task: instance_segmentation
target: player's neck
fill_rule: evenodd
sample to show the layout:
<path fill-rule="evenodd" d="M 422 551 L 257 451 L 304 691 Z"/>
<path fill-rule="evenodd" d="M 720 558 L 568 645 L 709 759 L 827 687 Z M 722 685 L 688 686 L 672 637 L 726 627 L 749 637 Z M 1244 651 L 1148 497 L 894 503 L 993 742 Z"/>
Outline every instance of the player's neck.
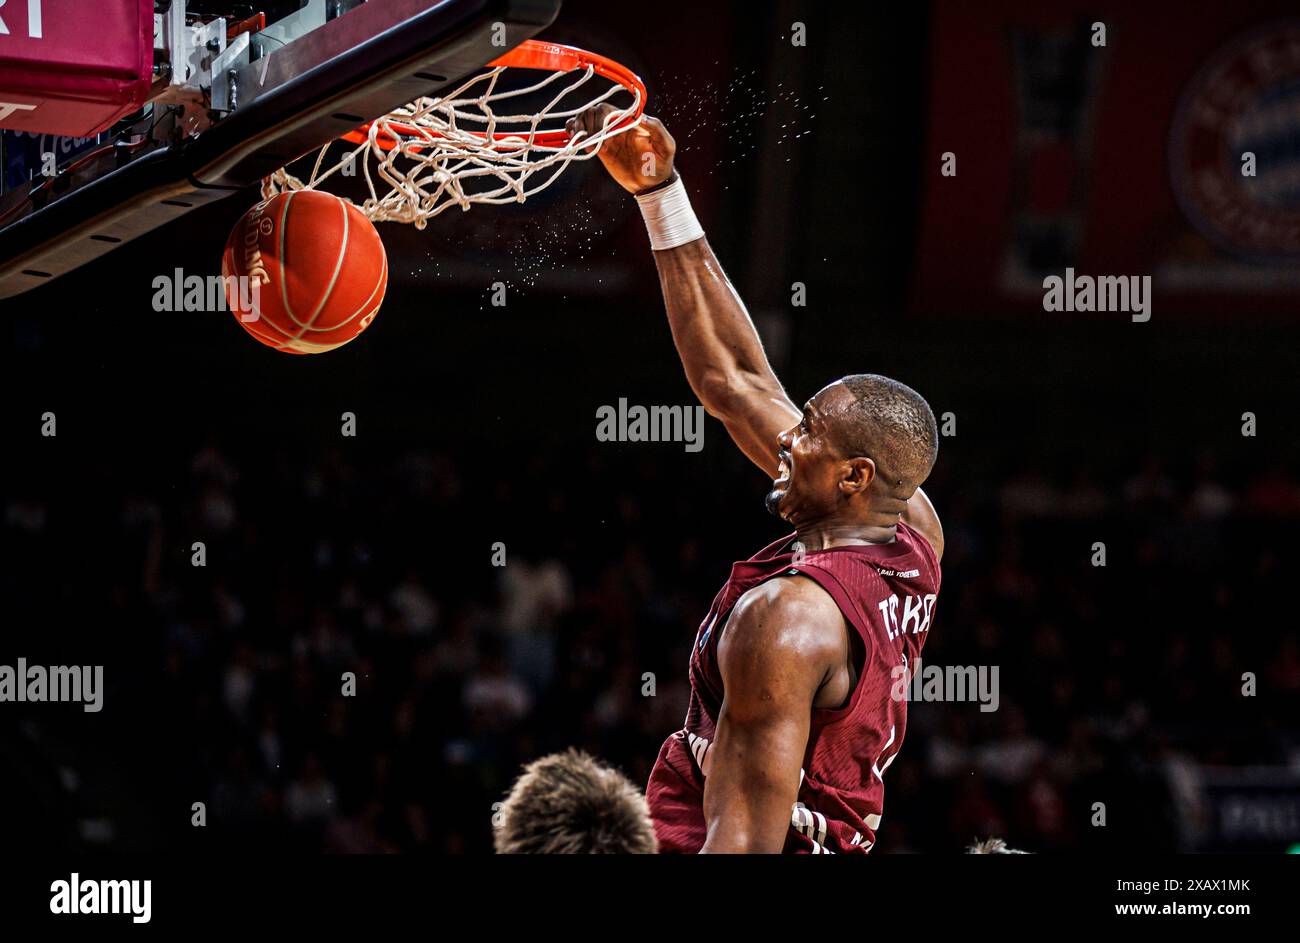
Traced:
<path fill-rule="evenodd" d="M 796 525 L 797 534 L 796 538 L 808 553 L 843 546 L 889 543 L 896 539 L 896 516 L 892 523 L 872 523 L 860 521 L 820 521 Z"/>

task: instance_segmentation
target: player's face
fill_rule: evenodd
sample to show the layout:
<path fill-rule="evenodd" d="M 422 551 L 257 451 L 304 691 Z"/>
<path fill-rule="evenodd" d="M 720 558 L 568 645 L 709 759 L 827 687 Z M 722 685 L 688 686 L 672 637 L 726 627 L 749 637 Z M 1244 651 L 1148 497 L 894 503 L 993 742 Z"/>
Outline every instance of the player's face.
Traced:
<path fill-rule="evenodd" d="M 805 404 L 800 422 L 781 434 L 777 439 L 779 464 L 777 476 L 766 499 L 767 508 L 773 514 L 793 524 L 833 512 L 836 506 L 837 480 L 843 461 L 831 443 L 829 414 L 833 412 L 841 395 L 852 396 L 834 383 L 820 392 Z"/>

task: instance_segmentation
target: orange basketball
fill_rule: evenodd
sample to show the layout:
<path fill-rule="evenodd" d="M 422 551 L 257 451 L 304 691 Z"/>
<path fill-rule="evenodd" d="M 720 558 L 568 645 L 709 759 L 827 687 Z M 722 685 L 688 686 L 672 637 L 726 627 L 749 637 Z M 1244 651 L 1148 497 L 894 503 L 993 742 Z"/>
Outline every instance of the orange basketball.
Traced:
<path fill-rule="evenodd" d="M 388 271 L 384 246 L 373 224 L 353 205 L 328 193 L 305 190 L 281 193 L 253 207 L 233 228 L 223 255 L 222 270 L 227 299 L 239 323 L 258 340 L 281 351 L 302 354 L 330 351 L 356 338 L 373 320 L 384 298 Z M 229 276 L 245 276 L 248 281 L 233 281 Z"/>

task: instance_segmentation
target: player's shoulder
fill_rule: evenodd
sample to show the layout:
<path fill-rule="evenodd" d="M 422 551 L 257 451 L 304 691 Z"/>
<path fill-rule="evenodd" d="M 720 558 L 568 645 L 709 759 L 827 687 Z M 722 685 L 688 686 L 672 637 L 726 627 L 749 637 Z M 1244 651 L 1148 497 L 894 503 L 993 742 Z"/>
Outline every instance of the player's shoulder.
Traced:
<path fill-rule="evenodd" d="M 728 620 L 721 643 L 734 651 L 752 648 L 767 651 L 787 651 L 804 655 L 814 655 L 825 650 L 838 650 L 843 645 L 844 619 L 837 604 L 827 591 L 814 580 L 797 573 L 787 573 L 766 580 L 743 593 L 737 601 Z"/>
<path fill-rule="evenodd" d="M 811 579 L 797 575 L 776 576 L 748 590 L 734 607 L 718 643 L 718 666 L 726 691 L 731 717 L 766 716 L 779 704 L 811 698 L 837 666 L 844 663 L 850 643 L 847 626 L 834 601 Z"/>

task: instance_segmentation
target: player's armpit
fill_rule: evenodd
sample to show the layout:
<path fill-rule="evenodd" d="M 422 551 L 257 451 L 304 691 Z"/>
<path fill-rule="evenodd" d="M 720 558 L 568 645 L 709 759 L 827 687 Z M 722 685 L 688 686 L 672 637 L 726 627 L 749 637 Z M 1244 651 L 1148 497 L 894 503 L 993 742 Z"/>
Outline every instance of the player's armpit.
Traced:
<path fill-rule="evenodd" d="M 848 638 L 843 618 L 832 599 L 815 582 L 799 577 L 773 579 L 742 595 L 726 624 L 717 649 L 724 693 L 704 791 L 704 812 L 707 830 L 703 853 L 779 853 L 784 845 L 798 791 L 814 703 L 820 690 L 848 660 Z"/>

